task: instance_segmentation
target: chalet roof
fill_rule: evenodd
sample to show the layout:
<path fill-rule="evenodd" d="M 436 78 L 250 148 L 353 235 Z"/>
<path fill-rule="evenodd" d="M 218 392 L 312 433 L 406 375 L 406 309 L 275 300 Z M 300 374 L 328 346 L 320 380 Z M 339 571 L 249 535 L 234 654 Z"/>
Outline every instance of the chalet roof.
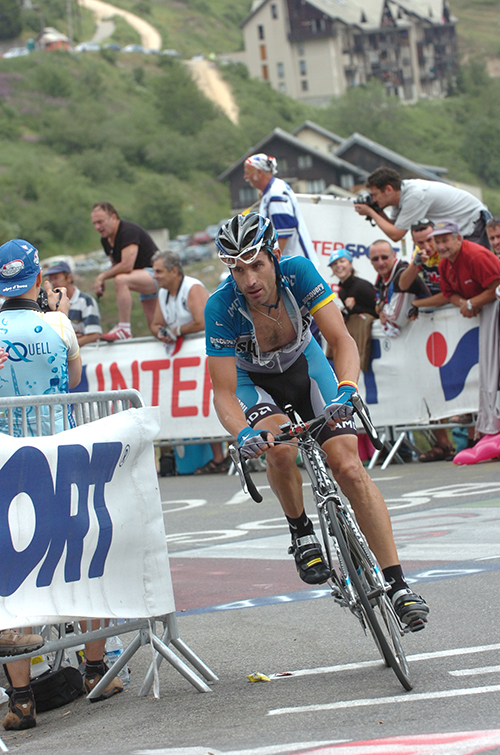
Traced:
<path fill-rule="evenodd" d="M 379 155 L 382 160 L 387 160 L 406 169 L 417 177 L 429 180 L 440 180 L 439 175 L 448 172 L 443 168 L 427 166 L 415 162 L 390 149 L 385 147 L 378 143 L 369 139 L 361 134 L 355 132 L 349 138 L 345 139 L 336 151 L 336 155 L 340 157 L 344 154 L 354 145 L 364 147 L 373 153 Z"/>
<path fill-rule="evenodd" d="M 354 25 L 364 29 L 381 28 L 385 5 L 387 5 L 397 26 L 406 26 L 408 21 L 403 14 L 415 16 L 435 24 L 440 24 L 444 14 L 445 0 L 305 0 L 308 4 L 333 20 L 337 20 L 347 25 Z M 249 16 L 240 25 L 244 26 L 269 0 L 254 0 Z"/>
<path fill-rule="evenodd" d="M 301 140 L 280 128 L 276 128 L 249 150 L 244 156 L 240 158 L 222 173 L 218 177 L 219 180 L 224 180 L 237 170 L 240 170 L 246 158 L 253 154 L 265 151 L 265 146 L 270 142 L 272 138 L 276 137 L 300 150 L 302 154 L 310 154 L 319 160 L 330 165 L 343 169 L 348 173 L 353 174 L 361 182 L 367 180 L 368 172 L 348 162 L 336 155 L 329 155 L 311 147 Z"/>
<path fill-rule="evenodd" d="M 335 143 L 340 145 L 344 142 L 344 138 L 324 128 L 310 120 L 306 120 L 306 121 L 293 131 L 293 135 L 297 135 L 301 131 L 305 129 L 309 129 L 325 137 Z"/>

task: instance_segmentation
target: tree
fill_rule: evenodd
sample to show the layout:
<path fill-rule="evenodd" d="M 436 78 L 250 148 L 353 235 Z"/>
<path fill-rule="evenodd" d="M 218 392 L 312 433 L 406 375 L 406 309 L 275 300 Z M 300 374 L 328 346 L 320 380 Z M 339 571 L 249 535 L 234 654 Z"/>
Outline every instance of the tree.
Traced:
<path fill-rule="evenodd" d="M 22 29 L 21 10 L 19 0 L 0 0 L 0 39 L 14 39 L 20 35 Z"/>

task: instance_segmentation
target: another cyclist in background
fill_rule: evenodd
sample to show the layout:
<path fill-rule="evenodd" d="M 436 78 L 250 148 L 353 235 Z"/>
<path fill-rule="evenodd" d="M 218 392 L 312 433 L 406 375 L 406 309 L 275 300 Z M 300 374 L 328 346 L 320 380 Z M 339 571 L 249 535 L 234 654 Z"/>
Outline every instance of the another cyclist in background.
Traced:
<path fill-rule="evenodd" d="M 301 475 L 295 463 L 296 449 L 288 445 L 273 445 L 273 435 L 280 432 L 279 425 L 288 420 L 282 408 L 290 403 L 305 421 L 324 412 L 328 422 L 318 437 L 335 477 L 354 509 L 358 522 L 379 562 L 390 588 L 389 595 L 401 620 L 413 630 L 422 629 L 430 611 L 423 599 L 412 592 L 405 581 L 393 538 L 390 518 L 383 498 L 363 467 L 357 452 L 357 436 L 349 397 L 357 390 L 359 359 L 356 346 L 346 329 L 329 287 L 309 260 L 298 257 L 288 258 L 281 262 L 277 236 L 271 221 L 256 213 L 234 217 L 221 227 L 216 242 L 220 259 L 228 266 L 232 274 L 210 297 L 205 312 L 208 363 L 214 390 L 214 402 L 221 424 L 237 439 L 243 458 L 252 458 L 266 452 L 268 480 L 286 515 L 292 539 L 289 551 L 294 555 L 299 576 L 308 584 L 321 584 L 329 578 L 329 572 L 311 522 L 304 510 Z M 332 349 L 338 381 L 319 346 L 310 333 L 311 315 Z"/>

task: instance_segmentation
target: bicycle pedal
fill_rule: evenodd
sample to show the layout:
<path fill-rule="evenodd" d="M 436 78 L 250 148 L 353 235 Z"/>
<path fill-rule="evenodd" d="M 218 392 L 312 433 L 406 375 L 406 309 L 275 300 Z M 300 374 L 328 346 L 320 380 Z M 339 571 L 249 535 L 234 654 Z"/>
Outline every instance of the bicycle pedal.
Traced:
<path fill-rule="evenodd" d="M 421 619 L 416 619 L 405 627 L 405 632 L 410 632 L 412 633 L 420 631 L 424 629 L 427 622 Z"/>
<path fill-rule="evenodd" d="M 340 606 L 344 608 L 348 607 L 348 603 L 339 588 L 335 586 L 332 586 L 331 591 L 331 595 L 336 603 Z"/>

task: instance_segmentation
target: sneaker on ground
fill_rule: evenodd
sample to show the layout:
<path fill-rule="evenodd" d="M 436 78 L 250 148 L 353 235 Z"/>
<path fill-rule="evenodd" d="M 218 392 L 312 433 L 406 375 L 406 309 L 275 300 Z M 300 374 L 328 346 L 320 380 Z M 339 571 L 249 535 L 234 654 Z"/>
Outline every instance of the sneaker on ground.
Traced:
<path fill-rule="evenodd" d="M 416 595 L 408 587 L 395 592 L 392 596 L 393 607 L 401 622 L 409 627 L 410 631 L 415 632 L 424 628 L 429 612 L 429 608 L 421 596 Z"/>
<path fill-rule="evenodd" d="M 37 650 L 43 646 L 44 642 L 43 638 L 38 635 L 17 633 L 11 630 L 4 630 L 0 632 L 0 656 L 8 656 L 17 655 Z"/>
<path fill-rule="evenodd" d="M 90 702 L 93 703 L 108 699 L 114 695 L 123 692 L 123 683 L 119 676 L 115 676 L 111 681 L 98 698 L 90 698 Z M 84 677 L 84 681 L 86 692 L 88 695 L 103 677 L 103 675 L 94 672 L 92 675 L 86 673 Z"/>
<path fill-rule="evenodd" d="M 330 576 L 330 570 L 324 560 L 322 550 L 319 542 L 314 534 L 310 534 L 299 538 L 294 538 L 288 552 L 294 556 L 298 573 L 301 579 L 308 584 L 320 584 L 326 582 Z"/>
<path fill-rule="evenodd" d="M 5 730 L 24 730 L 36 727 L 36 709 L 33 694 L 29 699 L 16 700 L 14 693 L 9 700 L 8 712 L 3 721 L 3 726 Z"/>
<path fill-rule="evenodd" d="M 114 328 L 107 333 L 100 336 L 101 340 L 109 341 L 124 340 L 132 338 L 132 332 L 116 325 Z"/>

